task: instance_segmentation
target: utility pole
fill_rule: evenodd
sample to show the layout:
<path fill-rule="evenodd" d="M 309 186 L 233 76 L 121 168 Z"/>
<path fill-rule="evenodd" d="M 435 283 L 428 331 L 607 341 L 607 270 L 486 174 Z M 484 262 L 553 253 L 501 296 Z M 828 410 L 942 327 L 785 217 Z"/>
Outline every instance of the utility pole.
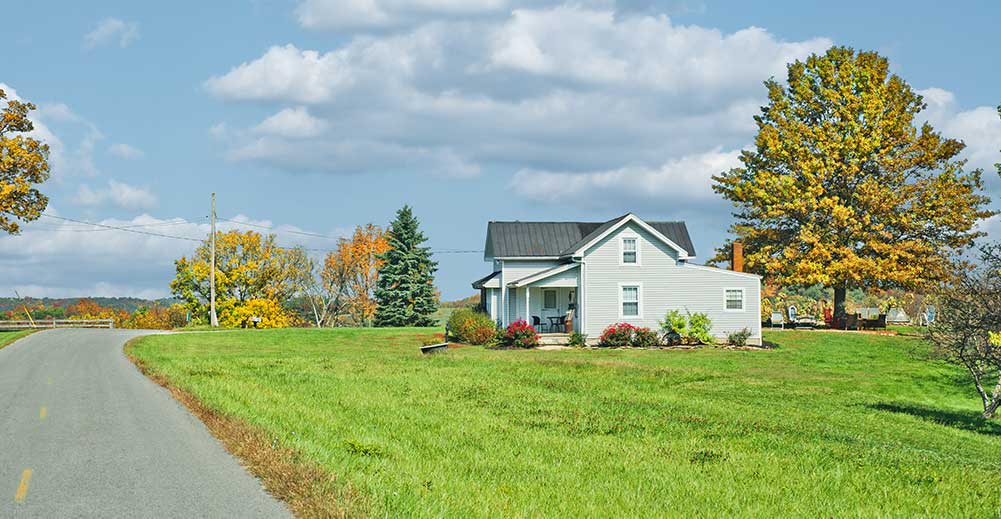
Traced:
<path fill-rule="evenodd" d="M 210 246 L 210 274 L 209 278 L 210 284 L 210 323 L 211 327 L 218 327 L 218 320 L 216 312 L 216 296 L 215 281 L 216 259 L 216 218 L 215 193 L 211 194 L 211 212 L 210 219 L 211 223 Z"/>

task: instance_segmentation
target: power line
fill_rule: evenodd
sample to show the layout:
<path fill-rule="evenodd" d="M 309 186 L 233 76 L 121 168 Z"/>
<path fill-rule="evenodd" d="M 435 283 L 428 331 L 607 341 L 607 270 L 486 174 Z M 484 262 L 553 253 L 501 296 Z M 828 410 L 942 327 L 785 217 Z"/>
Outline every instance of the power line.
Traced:
<path fill-rule="evenodd" d="M 142 227 L 153 227 L 173 225 L 178 225 L 184 223 L 198 223 L 187 220 L 179 219 L 169 222 L 161 222 L 154 224 L 138 224 L 118 226 L 86 221 L 43 213 L 44 217 L 87 226 L 97 227 L 99 229 L 66 229 L 66 232 L 102 231 L 113 230 L 143 235 L 196 242 L 200 243 L 205 241 L 204 239 L 173 235 L 138 229 Z M 276 233 L 288 233 L 330 239 L 340 239 L 340 237 L 335 238 L 330 236 L 302 231 L 280 230 L 271 227 L 221 218 L 216 219 L 238 224 L 269 230 L 276 231 Z M 431 249 L 432 254 L 479 254 L 484 252 L 483 250 L 467 249 Z M 333 249 L 313 248 L 299 246 L 275 246 L 278 248 L 288 250 L 297 248 L 310 252 L 336 252 Z"/>
<path fill-rule="evenodd" d="M 150 231 L 145 231 L 125 226 L 115 226 L 80 220 L 42 213 L 41 216 L 49 218 L 81 224 L 89 225 L 110 230 L 114 230 L 158 237 L 198 242 L 204 241 L 201 239 L 158 233 Z"/>
<path fill-rule="evenodd" d="M 184 224 L 197 224 L 199 223 L 183 219 L 176 219 L 172 221 L 155 223 L 127 225 L 119 226 L 112 228 L 90 228 L 86 226 L 99 225 L 88 222 L 83 226 L 75 227 L 68 227 L 64 224 L 52 224 L 42 229 L 32 229 L 33 231 L 62 232 L 104 232 L 112 230 L 118 230 L 142 228 L 161 227 L 174 226 Z M 33 223 L 31 227 L 38 225 L 47 225 L 43 223 Z M 42 215 L 44 216 L 53 217 L 50 215 Z"/>

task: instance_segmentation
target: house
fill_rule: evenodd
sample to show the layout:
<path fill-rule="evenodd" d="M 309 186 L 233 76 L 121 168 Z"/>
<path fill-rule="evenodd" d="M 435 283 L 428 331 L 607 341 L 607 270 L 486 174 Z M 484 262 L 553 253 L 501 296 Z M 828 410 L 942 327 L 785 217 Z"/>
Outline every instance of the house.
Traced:
<path fill-rule="evenodd" d="M 545 326 L 572 311 L 571 329 L 586 334 L 593 342 L 608 325 L 621 322 L 657 329 L 666 312 L 672 310 L 707 313 L 713 324 L 712 333 L 721 340 L 745 328 L 751 331 L 750 344 L 761 344 L 760 276 L 694 264 L 695 250 L 684 222 L 647 222 L 630 213 L 606 222 L 488 222 L 484 260 L 492 265 L 492 273 L 472 283 L 480 291 L 487 313 L 503 327 L 522 318 L 532 324 L 534 316 L 544 325 L 542 331 L 552 331 Z"/>

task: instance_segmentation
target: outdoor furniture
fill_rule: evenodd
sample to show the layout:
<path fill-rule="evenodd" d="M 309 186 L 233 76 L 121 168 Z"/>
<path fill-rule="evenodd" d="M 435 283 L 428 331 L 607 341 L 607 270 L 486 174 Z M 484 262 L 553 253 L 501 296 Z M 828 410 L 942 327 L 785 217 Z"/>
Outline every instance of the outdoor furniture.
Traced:
<path fill-rule="evenodd" d="M 541 320 L 540 317 L 536 316 L 532 316 L 532 327 L 539 331 L 543 331 L 544 325 Z"/>
<path fill-rule="evenodd" d="M 845 326 L 844 330 L 858 330 L 859 326 L 859 318 L 858 314 L 851 314 L 846 317 Z"/>
<path fill-rule="evenodd" d="M 874 318 L 866 319 L 862 319 L 860 323 L 862 329 L 886 329 L 887 324 L 886 322 L 887 314 L 881 314 Z"/>
<path fill-rule="evenodd" d="M 556 331 L 561 329 L 565 331 L 566 316 L 562 315 L 558 316 L 549 316 L 548 318 L 550 322 L 550 331 Z"/>
<path fill-rule="evenodd" d="M 771 326 L 773 329 L 777 326 L 784 329 L 784 316 L 782 312 L 772 312 L 770 320 Z"/>
<path fill-rule="evenodd" d="M 573 328 L 574 309 L 572 307 L 566 312 L 566 316 L 564 322 L 564 330 L 565 332 Z"/>

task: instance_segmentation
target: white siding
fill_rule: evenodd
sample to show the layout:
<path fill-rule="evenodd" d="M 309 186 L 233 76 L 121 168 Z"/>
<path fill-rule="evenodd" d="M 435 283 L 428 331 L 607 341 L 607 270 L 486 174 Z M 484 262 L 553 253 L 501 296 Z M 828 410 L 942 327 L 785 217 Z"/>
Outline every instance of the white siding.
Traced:
<path fill-rule="evenodd" d="M 525 317 L 524 289 L 517 289 L 507 288 L 506 285 L 535 273 L 555 267 L 560 263 L 556 260 L 503 260 L 500 266 L 501 275 L 500 280 L 502 291 L 501 298 L 507 301 L 500 301 L 499 308 L 507 308 L 505 321 L 505 312 L 500 312 L 499 317 L 505 325 Z"/>
<path fill-rule="evenodd" d="M 635 325 L 657 329 L 666 312 L 671 309 L 706 313 L 713 322 L 713 334 L 720 338 L 747 327 L 752 333 L 752 342 L 760 342 L 760 279 L 756 277 L 679 263 L 676 252 L 633 223 L 629 223 L 586 251 L 584 255 L 586 287 L 584 291 L 585 333 L 595 340 L 605 327 L 616 322 L 628 322 Z M 640 285 L 641 316 L 637 318 L 620 318 L 620 299 L 621 285 Z M 641 260 L 641 266 L 620 264 L 620 240 L 623 233 L 637 236 Z M 742 288 L 745 292 L 745 307 L 743 311 L 725 311 L 724 292 L 725 288 Z"/>

